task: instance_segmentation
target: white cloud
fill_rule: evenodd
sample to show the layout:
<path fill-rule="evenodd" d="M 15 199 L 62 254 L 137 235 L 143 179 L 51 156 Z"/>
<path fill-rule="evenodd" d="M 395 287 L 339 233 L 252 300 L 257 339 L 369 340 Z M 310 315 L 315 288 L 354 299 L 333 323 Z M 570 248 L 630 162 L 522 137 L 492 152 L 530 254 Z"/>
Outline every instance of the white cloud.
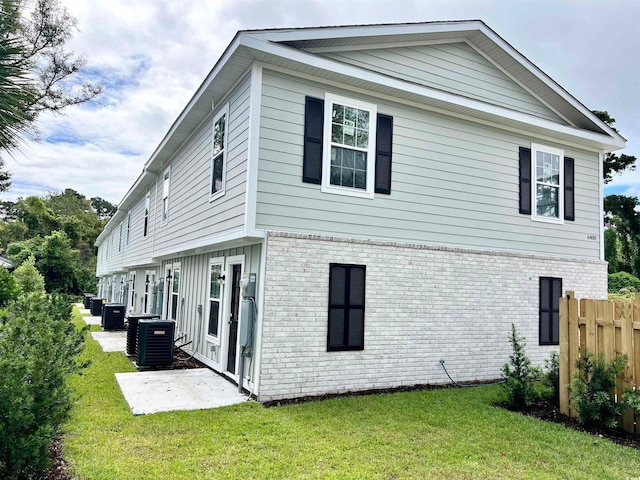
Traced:
<path fill-rule="evenodd" d="M 89 196 L 101 196 L 118 203 L 139 174 L 143 165 L 238 30 L 242 29 L 480 18 L 590 108 L 607 109 L 617 120 L 617 126 L 629 140 L 629 153 L 640 152 L 640 109 L 640 91 L 634 86 L 640 65 L 630 60 L 636 58 L 640 42 L 633 33 L 640 9 L 640 3 L 628 1 L 591 3 L 577 1 L 501 2 L 494 0 L 377 1 L 367 0 L 338 1 L 264 0 L 63 0 L 72 15 L 78 18 L 80 31 L 70 41 L 70 48 L 87 56 L 87 78 L 99 78 L 106 88 L 97 105 L 87 105 L 70 109 L 63 117 L 43 116 L 39 125 L 43 142 L 32 144 L 7 162 L 14 175 L 15 189 L 0 196 L 4 199 L 71 187 Z M 626 185 L 637 190 L 640 183 L 640 172 L 617 177 L 611 185 Z"/>

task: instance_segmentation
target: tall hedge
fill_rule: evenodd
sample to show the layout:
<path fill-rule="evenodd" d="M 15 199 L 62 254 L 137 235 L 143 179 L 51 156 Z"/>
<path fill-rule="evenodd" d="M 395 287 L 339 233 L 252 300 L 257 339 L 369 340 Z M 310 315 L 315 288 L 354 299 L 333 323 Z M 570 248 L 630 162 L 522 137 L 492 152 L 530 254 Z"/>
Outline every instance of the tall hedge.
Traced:
<path fill-rule="evenodd" d="M 635 292 L 640 292 L 640 279 L 627 272 L 616 272 L 618 273 L 608 274 L 608 293 L 619 293 L 622 288 L 632 288 Z"/>
<path fill-rule="evenodd" d="M 66 376 L 80 370 L 81 366 L 75 361 L 83 346 L 83 332 L 77 330 L 71 322 L 71 310 L 68 303 L 61 298 L 40 293 L 33 293 L 21 297 L 0 313 L 0 478 L 13 480 L 35 478 L 40 478 L 49 466 L 49 446 L 60 433 L 61 425 L 68 417 L 72 404 L 71 392 Z"/>

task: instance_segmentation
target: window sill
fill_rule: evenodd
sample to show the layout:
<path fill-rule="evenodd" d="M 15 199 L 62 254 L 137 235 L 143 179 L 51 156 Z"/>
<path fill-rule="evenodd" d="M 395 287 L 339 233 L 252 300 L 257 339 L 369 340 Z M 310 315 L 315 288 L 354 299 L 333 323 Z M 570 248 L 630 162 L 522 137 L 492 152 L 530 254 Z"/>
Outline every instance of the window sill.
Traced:
<path fill-rule="evenodd" d="M 361 198 L 372 199 L 374 198 L 374 194 L 373 189 L 369 191 L 346 187 L 327 186 L 323 183 L 321 188 L 321 192 L 324 193 L 334 194 Z"/>
<path fill-rule="evenodd" d="M 565 222 L 563 218 L 552 218 L 535 216 L 531 216 L 531 220 L 533 221 L 545 223 L 560 224 L 564 224 Z"/>
<path fill-rule="evenodd" d="M 218 337 L 214 337 L 208 334 L 206 334 L 205 341 L 211 344 L 219 347 L 220 345 L 220 340 Z"/>
<path fill-rule="evenodd" d="M 210 203 L 221 197 L 223 197 L 225 193 L 225 190 L 222 190 L 218 192 L 209 196 L 209 203 Z"/>

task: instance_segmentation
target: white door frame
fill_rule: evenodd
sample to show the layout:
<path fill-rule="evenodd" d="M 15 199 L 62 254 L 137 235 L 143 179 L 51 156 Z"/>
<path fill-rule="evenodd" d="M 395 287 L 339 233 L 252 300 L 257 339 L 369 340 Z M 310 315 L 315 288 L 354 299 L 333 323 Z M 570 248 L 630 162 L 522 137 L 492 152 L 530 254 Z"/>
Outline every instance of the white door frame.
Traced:
<path fill-rule="evenodd" d="M 237 335 L 236 340 L 235 374 L 230 373 L 227 369 L 227 358 L 229 350 L 229 324 L 231 311 L 231 307 L 233 272 L 233 265 L 241 265 L 241 276 L 245 270 L 245 254 L 240 255 L 225 257 L 225 286 L 223 294 L 223 312 L 221 324 L 220 341 L 220 363 L 222 373 L 238 381 L 239 356 L 241 352 L 239 348 L 239 335 Z M 240 312 L 240 305 L 238 305 L 238 312 Z M 238 301 L 240 301 L 240 295 L 238 295 Z"/>

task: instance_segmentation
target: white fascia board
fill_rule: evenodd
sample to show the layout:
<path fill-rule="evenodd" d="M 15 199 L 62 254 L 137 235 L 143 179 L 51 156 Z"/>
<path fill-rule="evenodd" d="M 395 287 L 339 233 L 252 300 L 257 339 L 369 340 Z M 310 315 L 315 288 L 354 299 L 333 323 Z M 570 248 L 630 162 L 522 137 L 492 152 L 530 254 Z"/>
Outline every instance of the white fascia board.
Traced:
<path fill-rule="evenodd" d="M 336 38 L 357 38 L 375 36 L 403 35 L 448 32 L 457 32 L 471 30 L 478 30 L 485 24 L 479 20 L 465 20 L 459 21 L 424 23 L 366 25 L 358 25 L 327 27 L 316 27 L 293 29 L 254 31 L 246 31 L 240 33 L 273 42 L 288 42 L 312 40 L 320 40 Z"/>
<path fill-rule="evenodd" d="M 289 42 L 311 40 L 322 40 L 336 38 L 358 38 L 376 36 L 446 33 L 466 32 L 479 31 L 526 68 L 529 72 L 568 102 L 570 105 L 599 126 L 612 137 L 624 142 L 624 138 L 599 119 L 586 107 L 513 47 L 483 22 L 479 20 L 406 24 L 370 25 L 309 28 L 255 32 L 246 32 L 245 35 L 250 35 L 257 39 L 273 42 Z"/>
<path fill-rule="evenodd" d="M 490 104 L 412 83 L 357 67 L 301 51 L 293 48 L 256 39 L 248 36 L 240 37 L 241 43 L 247 47 L 313 67 L 333 72 L 361 80 L 382 85 L 391 88 L 465 108 L 545 129 L 551 131 L 602 144 L 604 148 L 615 150 L 625 147 L 626 143 L 623 139 L 573 127 L 559 124 L 555 122 Z"/>
<path fill-rule="evenodd" d="M 232 243 L 238 246 L 248 245 L 261 242 L 263 238 L 260 231 L 255 231 L 255 236 L 247 237 L 244 233 L 244 229 L 240 229 L 226 234 L 212 236 L 191 242 L 178 245 L 162 251 L 154 252 L 153 261 L 159 263 L 165 259 L 209 252 L 230 247 Z"/>
<path fill-rule="evenodd" d="M 482 22 L 479 30 L 499 47 L 527 69 L 532 74 L 565 100 L 574 108 L 598 125 L 612 137 L 617 140 L 620 145 L 619 149 L 626 147 L 626 139 L 616 132 L 597 117 L 579 101 L 557 83 L 495 32 Z"/>
<path fill-rule="evenodd" d="M 123 220 L 126 216 L 131 206 L 128 202 L 132 194 L 136 192 L 142 186 L 146 186 L 147 182 L 151 183 L 151 180 L 155 179 L 157 172 L 145 169 L 144 169 L 137 179 L 125 195 L 120 203 L 116 212 L 112 218 L 110 219 L 94 242 L 94 246 L 99 246 L 105 238 L 119 222 Z"/>
<path fill-rule="evenodd" d="M 167 143 L 175 133 L 196 103 L 200 100 L 203 95 L 228 61 L 236 51 L 240 44 L 240 33 L 236 35 L 221 57 L 177 118 L 172 125 L 160 143 L 156 148 L 145 165 L 145 168 L 149 168 L 154 162 Z"/>

